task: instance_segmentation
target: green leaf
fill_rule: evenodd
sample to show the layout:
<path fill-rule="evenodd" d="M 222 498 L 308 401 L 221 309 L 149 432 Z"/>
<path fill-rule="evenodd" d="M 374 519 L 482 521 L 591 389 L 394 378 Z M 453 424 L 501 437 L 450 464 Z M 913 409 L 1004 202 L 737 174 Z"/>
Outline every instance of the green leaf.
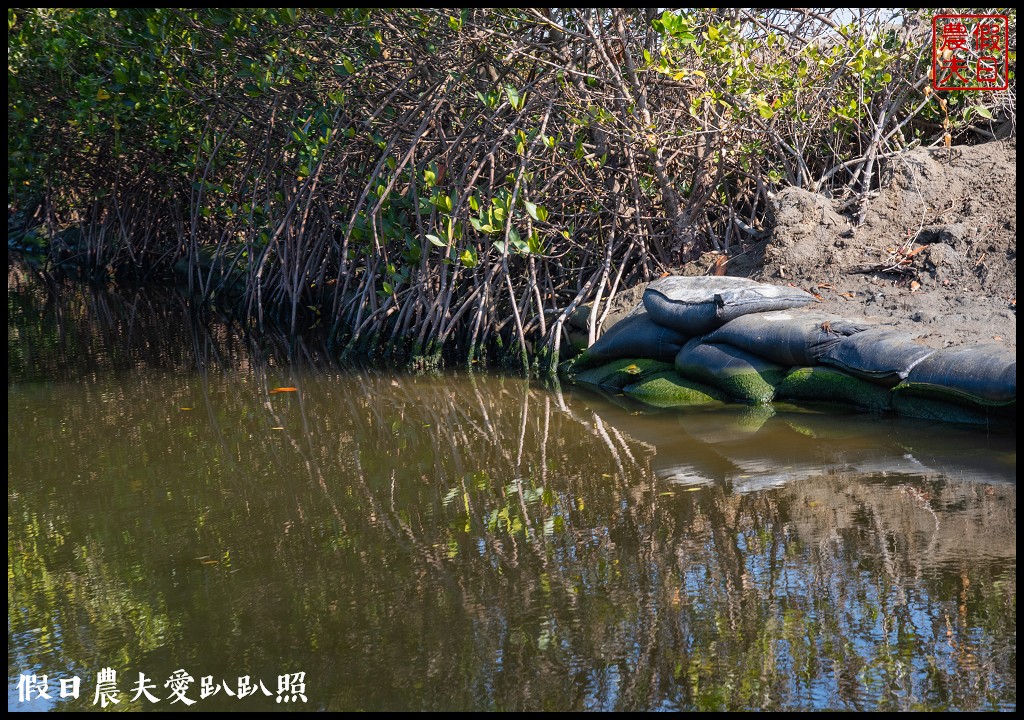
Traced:
<path fill-rule="evenodd" d="M 528 249 L 530 253 L 537 254 L 542 254 L 544 250 L 543 245 L 537 232 L 534 229 L 531 233 L 528 239 Z"/>
<path fill-rule="evenodd" d="M 440 247 L 447 247 L 447 243 L 437 236 L 432 234 L 427 234 L 426 237 L 433 245 Z"/>
<path fill-rule="evenodd" d="M 978 105 L 973 108 L 977 114 L 987 119 L 992 120 L 994 119 L 992 113 L 988 109 L 980 105 Z"/>
<path fill-rule="evenodd" d="M 754 101 L 761 116 L 766 119 L 769 119 L 773 117 L 775 113 L 771 105 L 761 98 L 755 97 Z"/>
<path fill-rule="evenodd" d="M 475 267 L 478 261 L 476 252 L 473 248 L 468 248 L 460 254 L 459 258 L 463 265 L 468 268 L 471 268 Z"/>
<path fill-rule="evenodd" d="M 475 195 L 469 195 L 468 202 L 470 207 L 472 211 L 477 212 L 479 211 L 479 202 Z"/>
<path fill-rule="evenodd" d="M 509 239 L 517 253 L 524 254 L 529 254 L 529 247 L 528 243 L 523 241 L 517 230 L 514 227 L 509 230 Z"/>
<path fill-rule="evenodd" d="M 536 204 L 524 200 L 524 205 L 529 215 L 535 220 L 539 220 L 538 213 L 538 209 Z"/>
<path fill-rule="evenodd" d="M 505 89 L 506 94 L 513 109 L 519 110 L 522 106 L 522 98 L 517 89 L 510 85 L 507 85 Z"/>

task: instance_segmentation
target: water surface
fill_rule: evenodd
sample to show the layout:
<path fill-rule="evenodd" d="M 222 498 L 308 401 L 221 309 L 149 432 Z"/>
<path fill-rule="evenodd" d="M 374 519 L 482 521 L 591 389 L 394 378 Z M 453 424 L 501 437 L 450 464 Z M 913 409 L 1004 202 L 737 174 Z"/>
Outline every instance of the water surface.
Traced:
<path fill-rule="evenodd" d="M 9 272 L 8 493 L 9 709 L 92 709 L 99 670 L 115 669 L 120 708 L 180 710 L 166 682 L 179 669 L 194 679 L 183 693 L 200 709 L 450 710 L 1015 709 L 1015 438 L 1012 434 L 902 420 L 794 409 L 640 413 L 621 399 L 494 375 L 415 375 L 338 369 L 315 347 L 251 342 L 237 325 L 189 316 L 184 300 L 65 287 L 55 296 L 16 268 Z M 19 700 L 19 679 L 47 674 L 51 699 Z M 279 676 L 300 674 L 305 697 L 278 704 Z M 81 677 L 80 698 L 59 698 L 59 678 Z M 142 672 L 159 702 L 134 694 Z M 239 699 L 239 677 L 266 688 Z M 221 690 L 201 699 L 203 678 Z"/>

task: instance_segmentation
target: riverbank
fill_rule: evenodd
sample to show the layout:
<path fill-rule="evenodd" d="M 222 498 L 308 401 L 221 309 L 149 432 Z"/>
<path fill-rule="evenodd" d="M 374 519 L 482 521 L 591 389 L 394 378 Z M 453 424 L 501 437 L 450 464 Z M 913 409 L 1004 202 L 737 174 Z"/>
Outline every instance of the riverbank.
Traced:
<path fill-rule="evenodd" d="M 896 328 L 935 348 L 984 343 L 1016 350 L 1016 198 L 1016 139 L 982 145 L 914 150 L 885 162 L 882 185 L 868 204 L 863 225 L 856 225 L 858 211 L 824 195 L 790 187 L 774 196 L 770 227 L 764 239 L 746 244 L 734 254 L 707 253 L 695 262 L 671 268 L 676 275 L 691 276 L 720 273 L 804 289 L 815 296 L 814 309 Z M 605 323 L 606 330 L 639 304 L 647 282 L 625 291 L 612 302 Z M 586 330 L 587 313 L 578 313 L 574 319 L 577 330 Z"/>
<path fill-rule="evenodd" d="M 566 379 L 653 407 L 694 407 L 732 400 L 761 406 L 774 402 L 837 403 L 868 411 L 1012 429 L 1015 415 L 1016 147 L 1012 142 L 961 148 L 913 151 L 887 164 L 879 192 L 854 216 L 828 197 L 792 187 L 772 197 L 774 226 L 768 238 L 733 257 L 710 255 L 702 258 L 713 277 L 699 277 L 692 264 L 673 276 L 625 292 L 603 326 L 604 337 L 562 370 Z M 589 326 L 589 312 L 574 317 L 581 342 Z M 727 277 L 746 271 L 750 277 Z"/>

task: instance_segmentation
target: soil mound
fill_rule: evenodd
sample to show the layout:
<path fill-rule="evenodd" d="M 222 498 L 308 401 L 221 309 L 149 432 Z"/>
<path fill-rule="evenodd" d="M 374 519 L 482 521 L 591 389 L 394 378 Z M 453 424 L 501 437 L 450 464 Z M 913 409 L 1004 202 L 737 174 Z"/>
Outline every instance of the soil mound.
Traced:
<path fill-rule="evenodd" d="M 1016 145 L 1013 139 L 980 145 L 935 149 L 918 149 L 886 161 L 881 174 L 881 187 L 869 201 L 861 226 L 856 224 L 859 208 L 842 206 L 826 196 L 791 187 L 773 198 L 773 229 L 769 238 L 730 262 L 728 272 L 771 283 L 787 283 L 808 290 L 821 298 L 820 310 L 895 326 L 936 347 L 994 342 L 1013 349 L 1016 343 Z"/>

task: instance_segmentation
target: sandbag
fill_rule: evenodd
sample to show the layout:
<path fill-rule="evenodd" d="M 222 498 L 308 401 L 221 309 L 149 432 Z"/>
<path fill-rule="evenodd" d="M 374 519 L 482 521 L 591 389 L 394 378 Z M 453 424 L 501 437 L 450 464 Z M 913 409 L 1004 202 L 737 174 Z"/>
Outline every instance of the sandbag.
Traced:
<path fill-rule="evenodd" d="M 893 409 L 899 416 L 939 421 L 945 423 L 956 423 L 976 425 L 989 425 L 995 423 L 998 428 L 1006 428 L 1013 418 L 1008 419 L 999 417 L 990 412 L 988 408 L 977 406 L 973 407 L 963 404 L 947 402 L 943 400 L 911 394 L 897 388 L 892 391 L 893 401 Z"/>
<path fill-rule="evenodd" d="M 644 359 L 620 359 L 607 364 L 580 372 L 572 378 L 575 383 L 601 387 L 608 389 L 621 389 L 625 386 L 639 382 L 648 376 L 673 370 L 671 364 L 659 361 Z"/>
<path fill-rule="evenodd" d="M 873 411 L 882 412 L 890 410 L 892 405 L 891 390 L 836 369 L 825 367 L 800 367 L 792 369 L 777 386 L 775 395 L 776 399 L 809 402 L 841 403 Z"/>
<path fill-rule="evenodd" d="M 786 376 L 787 368 L 727 344 L 704 343 L 701 339 L 696 338 L 686 343 L 675 359 L 675 370 L 684 377 L 716 387 L 738 400 L 751 404 L 769 403 L 773 398 L 776 385 Z"/>
<path fill-rule="evenodd" d="M 723 401 L 727 399 L 720 391 L 695 381 L 680 377 L 675 371 L 671 370 L 651 375 L 637 382 L 623 387 L 623 393 L 654 407 L 662 408 L 685 407 L 710 404 Z"/>
<path fill-rule="evenodd" d="M 797 288 L 763 284 L 744 278 L 720 276 L 704 276 L 694 277 L 670 276 L 651 283 L 644 292 L 643 302 L 652 319 L 658 324 L 675 329 L 690 336 L 702 335 L 738 317 L 749 314 L 804 306 L 814 301 L 813 296 Z"/>
<path fill-rule="evenodd" d="M 596 342 L 585 353 L 588 365 L 601 364 L 620 358 L 643 358 L 668 362 L 672 362 L 689 337 L 677 330 L 656 324 L 643 307 L 639 307 L 613 326 Z"/>
<path fill-rule="evenodd" d="M 807 367 L 819 364 L 820 358 L 837 345 L 843 337 L 867 330 L 870 326 L 825 313 L 797 310 L 765 312 L 745 315 L 732 320 L 703 337 L 705 342 L 726 343 L 747 351 L 782 365 Z"/>
<path fill-rule="evenodd" d="M 1006 406 L 1016 402 L 1016 353 L 997 345 L 980 345 L 967 347 L 949 348 L 938 350 L 915 365 L 898 388 L 909 394 L 930 397 L 956 403 L 989 407 Z"/>
<path fill-rule="evenodd" d="M 893 387 L 905 378 L 916 365 L 936 351 L 932 348 L 921 345 L 905 333 L 897 330 L 878 328 L 864 331 L 842 338 L 840 342 L 821 358 L 821 363 L 887 387 Z"/>

